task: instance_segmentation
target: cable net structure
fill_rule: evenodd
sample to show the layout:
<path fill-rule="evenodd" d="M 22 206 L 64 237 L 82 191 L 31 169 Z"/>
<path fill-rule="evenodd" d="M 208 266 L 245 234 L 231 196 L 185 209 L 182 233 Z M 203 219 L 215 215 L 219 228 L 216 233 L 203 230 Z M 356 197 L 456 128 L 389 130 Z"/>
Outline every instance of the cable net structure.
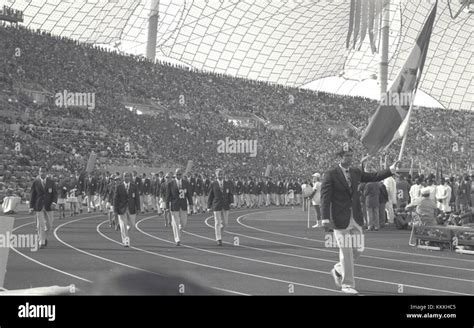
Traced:
<path fill-rule="evenodd" d="M 336 75 L 349 77 L 354 75 L 376 78 L 378 74 L 380 55 L 372 52 L 368 41 L 358 50 L 346 49 L 346 39 L 349 22 L 350 1 L 278 0 L 160 0 L 158 8 L 157 56 L 171 58 L 198 69 L 296 87 L 322 78 Z M 0 5 L 24 11 L 24 25 L 32 29 L 41 29 L 56 35 L 75 39 L 82 42 L 123 46 L 123 50 L 137 54 L 145 54 L 148 23 L 151 0 L 83 0 L 75 1 L 53 0 L 1 0 Z M 455 19 L 450 18 L 447 1 L 440 1 L 420 88 L 438 101 L 447 109 L 472 110 L 474 90 L 473 82 L 474 70 L 472 63 L 474 48 L 474 15 L 465 12 Z M 394 78 L 406 59 L 434 1 L 404 0 L 392 0 L 390 10 L 389 80 Z"/>

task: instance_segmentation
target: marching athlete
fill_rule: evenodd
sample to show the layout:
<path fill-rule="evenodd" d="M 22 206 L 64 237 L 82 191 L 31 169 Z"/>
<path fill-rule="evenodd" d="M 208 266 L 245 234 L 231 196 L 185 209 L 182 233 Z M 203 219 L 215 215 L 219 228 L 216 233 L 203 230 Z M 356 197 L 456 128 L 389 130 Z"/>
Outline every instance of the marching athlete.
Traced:
<path fill-rule="evenodd" d="M 30 208 L 29 213 L 36 212 L 36 217 L 37 231 L 40 243 L 39 248 L 43 248 L 47 246 L 47 239 L 49 232 L 53 230 L 54 220 L 53 211 L 56 205 L 58 196 L 54 181 L 47 176 L 47 171 L 45 167 L 41 167 L 39 171 L 39 176 L 34 181 L 31 188 L 30 201 Z"/>
<path fill-rule="evenodd" d="M 167 204 L 166 199 L 167 185 L 171 182 L 172 174 L 171 172 L 170 172 L 166 174 L 165 181 L 161 182 L 160 187 L 159 196 L 160 194 L 160 199 L 159 204 L 160 208 L 163 213 L 165 223 L 165 227 L 167 227 L 171 226 L 171 214 L 166 204 Z"/>
<path fill-rule="evenodd" d="M 355 288 L 354 271 L 354 260 L 359 257 L 365 245 L 355 245 L 348 242 L 359 241 L 363 243 L 363 217 L 361 211 L 360 200 L 358 186 L 361 182 L 373 182 L 380 181 L 395 174 L 397 161 L 388 169 L 382 171 L 371 173 L 364 172 L 355 167 L 351 167 L 353 155 L 353 152 L 346 143 L 343 148 L 337 155 L 341 158 L 340 164 L 327 171 L 324 175 L 321 188 L 321 199 L 322 225 L 328 225 L 331 221 L 334 226 L 334 237 L 340 249 L 339 256 L 339 261 L 331 271 L 333 277 L 336 285 L 342 289 L 342 292 L 350 294 L 358 294 Z"/>
<path fill-rule="evenodd" d="M 186 228 L 187 220 L 187 216 L 188 204 L 191 208 L 193 206 L 192 197 L 189 191 L 189 181 L 182 179 L 182 170 L 178 168 L 175 172 L 176 178 L 167 184 L 166 195 L 166 208 L 171 210 L 172 228 L 175 242 L 177 246 L 180 246 L 181 236 L 181 230 Z"/>
<path fill-rule="evenodd" d="M 129 172 L 124 172 L 123 176 L 124 178 L 124 182 L 117 185 L 115 192 L 113 205 L 114 211 L 118 216 L 123 246 L 128 247 L 130 246 L 130 242 L 129 231 L 135 227 L 136 215 L 140 213 L 140 198 L 139 191 L 136 185 L 130 182 L 131 176 Z"/>
<path fill-rule="evenodd" d="M 215 224 L 215 234 L 216 240 L 219 246 L 222 246 L 222 232 L 224 228 L 228 225 L 228 218 L 230 206 L 233 202 L 232 186 L 229 181 L 224 181 L 224 171 L 221 169 L 216 169 L 216 180 L 211 185 L 209 192 L 208 209 L 213 211 Z"/>

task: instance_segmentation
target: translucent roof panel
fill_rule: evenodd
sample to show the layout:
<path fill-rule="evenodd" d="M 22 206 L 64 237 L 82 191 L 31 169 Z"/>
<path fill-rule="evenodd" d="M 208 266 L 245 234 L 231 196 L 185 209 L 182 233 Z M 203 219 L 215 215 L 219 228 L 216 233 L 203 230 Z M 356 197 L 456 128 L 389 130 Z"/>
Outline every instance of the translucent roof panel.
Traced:
<path fill-rule="evenodd" d="M 140 0 L 80 0 L 76 1 L 70 0 L 0 0 L 0 7 L 6 5 L 14 9 L 21 10 L 24 12 L 24 24 L 33 29 L 39 29 L 48 31 L 54 34 L 72 38 L 83 42 L 108 44 L 120 39 L 123 31 L 129 19 L 135 11 L 141 2 Z"/>
<path fill-rule="evenodd" d="M 157 56 L 171 58 L 199 69 L 298 87 L 324 77 L 342 74 L 348 78 L 354 74 L 368 78 L 378 74 L 380 54 L 372 54 L 367 37 L 359 51 L 345 49 L 345 45 L 348 28 L 350 0 L 323 1 L 301 0 L 160 0 L 158 8 L 159 16 L 157 42 Z M 74 38 L 84 42 L 112 44 L 122 41 L 133 46 L 122 49 L 134 53 L 144 53 L 147 36 L 147 20 L 150 13 L 151 0 L 81 0 L 77 1 L 43 0 L 0 0 L 1 5 L 5 4 L 25 12 L 25 24 L 30 27 L 44 29 L 56 34 Z M 440 1 L 423 77 L 421 89 L 432 96 L 448 109 L 472 109 L 474 93 L 472 55 L 474 51 L 474 15 L 463 13 L 454 20 L 450 17 L 446 1 Z M 392 0 L 390 14 L 389 79 L 393 79 L 408 55 L 434 1 L 404 0 Z M 455 8 L 459 1 L 450 0 Z"/>

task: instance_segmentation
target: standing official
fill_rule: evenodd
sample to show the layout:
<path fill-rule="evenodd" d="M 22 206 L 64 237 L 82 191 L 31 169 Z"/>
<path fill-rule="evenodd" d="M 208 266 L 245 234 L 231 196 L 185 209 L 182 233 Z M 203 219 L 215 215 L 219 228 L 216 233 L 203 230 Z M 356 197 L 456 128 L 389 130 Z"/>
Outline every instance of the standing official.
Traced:
<path fill-rule="evenodd" d="M 394 205 L 396 208 L 397 204 L 397 184 L 394 178 L 393 177 L 389 177 L 383 180 L 383 184 L 385 185 L 388 195 L 388 200 L 385 205 L 385 209 L 387 213 L 387 218 L 388 222 L 393 224 L 394 222 L 395 215 L 394 210 Z"/>
<path fill-rule="evenodd" d="M 321 191 L 321 207 L 323 220 L 322 221 L 323 225 L 328 225 L 331 221 L 334 226 L 334 236 L 339 248 L 339 261 L 331 271 L 331 273 L 337 286 L 341 288 L 343 293 L 354 294 L 359 293 L 355 290 L 354 269 L 354 260 L 358 258 L 363 248 L 363 215 L 362 217 L 358 185 L 362 182 L 371 182 L 380 181 L 392 175 L 395 172 L 397 161 L 388 169 L 373 173 L 366 173 L 355 167 L 351 167 L 353 156 L 353 151 L 345 144 L 342 151 L 337 154 L 341 159 L 340 164 L 330 169 L 324 174 Z M 349 239 L 351 241 L 360 241 L 361 245 L 354 245 L 354 243 L 348 243 Z"/>
<path fill-rule="evenodd" d="M 415 184 L 410 187 L 409 193 L 410 199 L 410 203 L 414 203 L 418 201 L 421 197 L 421 190 L 423 187 L 421 184 L 421 178 L 419 177 L 418 176 L 415 180 Z"/>
<path fill-rule="evenodd" d="M 442 185 L 437 186 L 436 191 L 437 206 L 438 208 L 439 209 L 445 213 L 451 211 L 450 203 L 452 191 L 447 179 L 441 178 Z"/>
<path fill-rule="evenodd" d="M 140 198 L 139 191 L 136 185 L 130 182 L 131 176 L 129 172 L 124 172 L 123 176 L 124 178 L 124 182 L 117 185 L 115 192 L 113 205 L 114 211 L 118 216 L 119 223 L 121 231 L 122 242 L 125 247 L 130 247 L 129 229 L 135 228 L 136 215 L 140 212 Z"/>
<path fill-rule="evenodd" d="M 39 171 L 39 177 L 32 183 L 30 198 L 30 213 L 35 212 L 36 214 L 37 231 L 40 243 L 39 248 L 47 247 L 47 238 L 50 231 L 52 231 L 54 222 L 53 211 L 56 205 L 58 196 L 54 181 L 47 177 L 47 168 L 41 167 Z"/>
<path fill-rule="evenodd" d="M 171 211 L 172 226 L 174 238 L 177 246 L 180 246 L 181 236 L 181 229 L 185 229 L 187 222 L 187 214 L 188 204 L 191 208 L 193 206 L 192 197 L 190 190 L 189 182 L 183 179 L 182 178 L 182 170 L 178 168 L 175 172 L 176 178 L 167 184 L 166 195 L 166 209 L 170 209 Z"/>
<path fill-rule="evenodd" d="M 317 228 L 321 226 L 322 226 L 321 220 L 321 211 L 320 207 L 321 203 L 321 186 L 320 177 L 321 179 L 320 173 L 314 173 L 313 176 L 313 191 L 310 198 L 311 200 L 311 206 L 313 206 L 315 210 L 316 216 L 316 224 L 311 227 L 313 228 Z"/>
<path fill-rule="evenodd" d="M 222 231 L 228 224 L 228 217 L 230 208 L 230 204 L 234 202 L 233 201 L 232 187 L 230 182 L 224 180 L 224 172 L 220 169 L 216 169 L 216 180 L 211 184 L 209 192 L 208 204 L 208 208 L 213 211 L 214 215 L 215 227 L 215 234 L 216 240 L 219 246 L 222 246 Z"/>

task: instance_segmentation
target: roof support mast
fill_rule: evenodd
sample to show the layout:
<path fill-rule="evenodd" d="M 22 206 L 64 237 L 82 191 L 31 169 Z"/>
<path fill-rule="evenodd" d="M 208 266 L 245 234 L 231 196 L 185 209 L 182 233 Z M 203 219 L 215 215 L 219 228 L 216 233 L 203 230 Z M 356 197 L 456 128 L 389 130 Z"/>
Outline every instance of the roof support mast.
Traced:
<path fill-rule="evenodd" d="M 156 52 L 157 34 L 157 30 L 159 14 L 159 0 L 150 0 L 150 12 L 148 20 L 148 33 L 147 44 L 146 57 L 151 61 L 155 61 Z"/>
<path fill-rule="evenodd" d="M 386 94 L 387 90 L 388 72 L 388 60 L 389 38 L 390 11 L 390 0 L 384 0 L 382 12 L 382 41 L 381 50 L 380 73 L 380 88 L 381 96 Z"/>

